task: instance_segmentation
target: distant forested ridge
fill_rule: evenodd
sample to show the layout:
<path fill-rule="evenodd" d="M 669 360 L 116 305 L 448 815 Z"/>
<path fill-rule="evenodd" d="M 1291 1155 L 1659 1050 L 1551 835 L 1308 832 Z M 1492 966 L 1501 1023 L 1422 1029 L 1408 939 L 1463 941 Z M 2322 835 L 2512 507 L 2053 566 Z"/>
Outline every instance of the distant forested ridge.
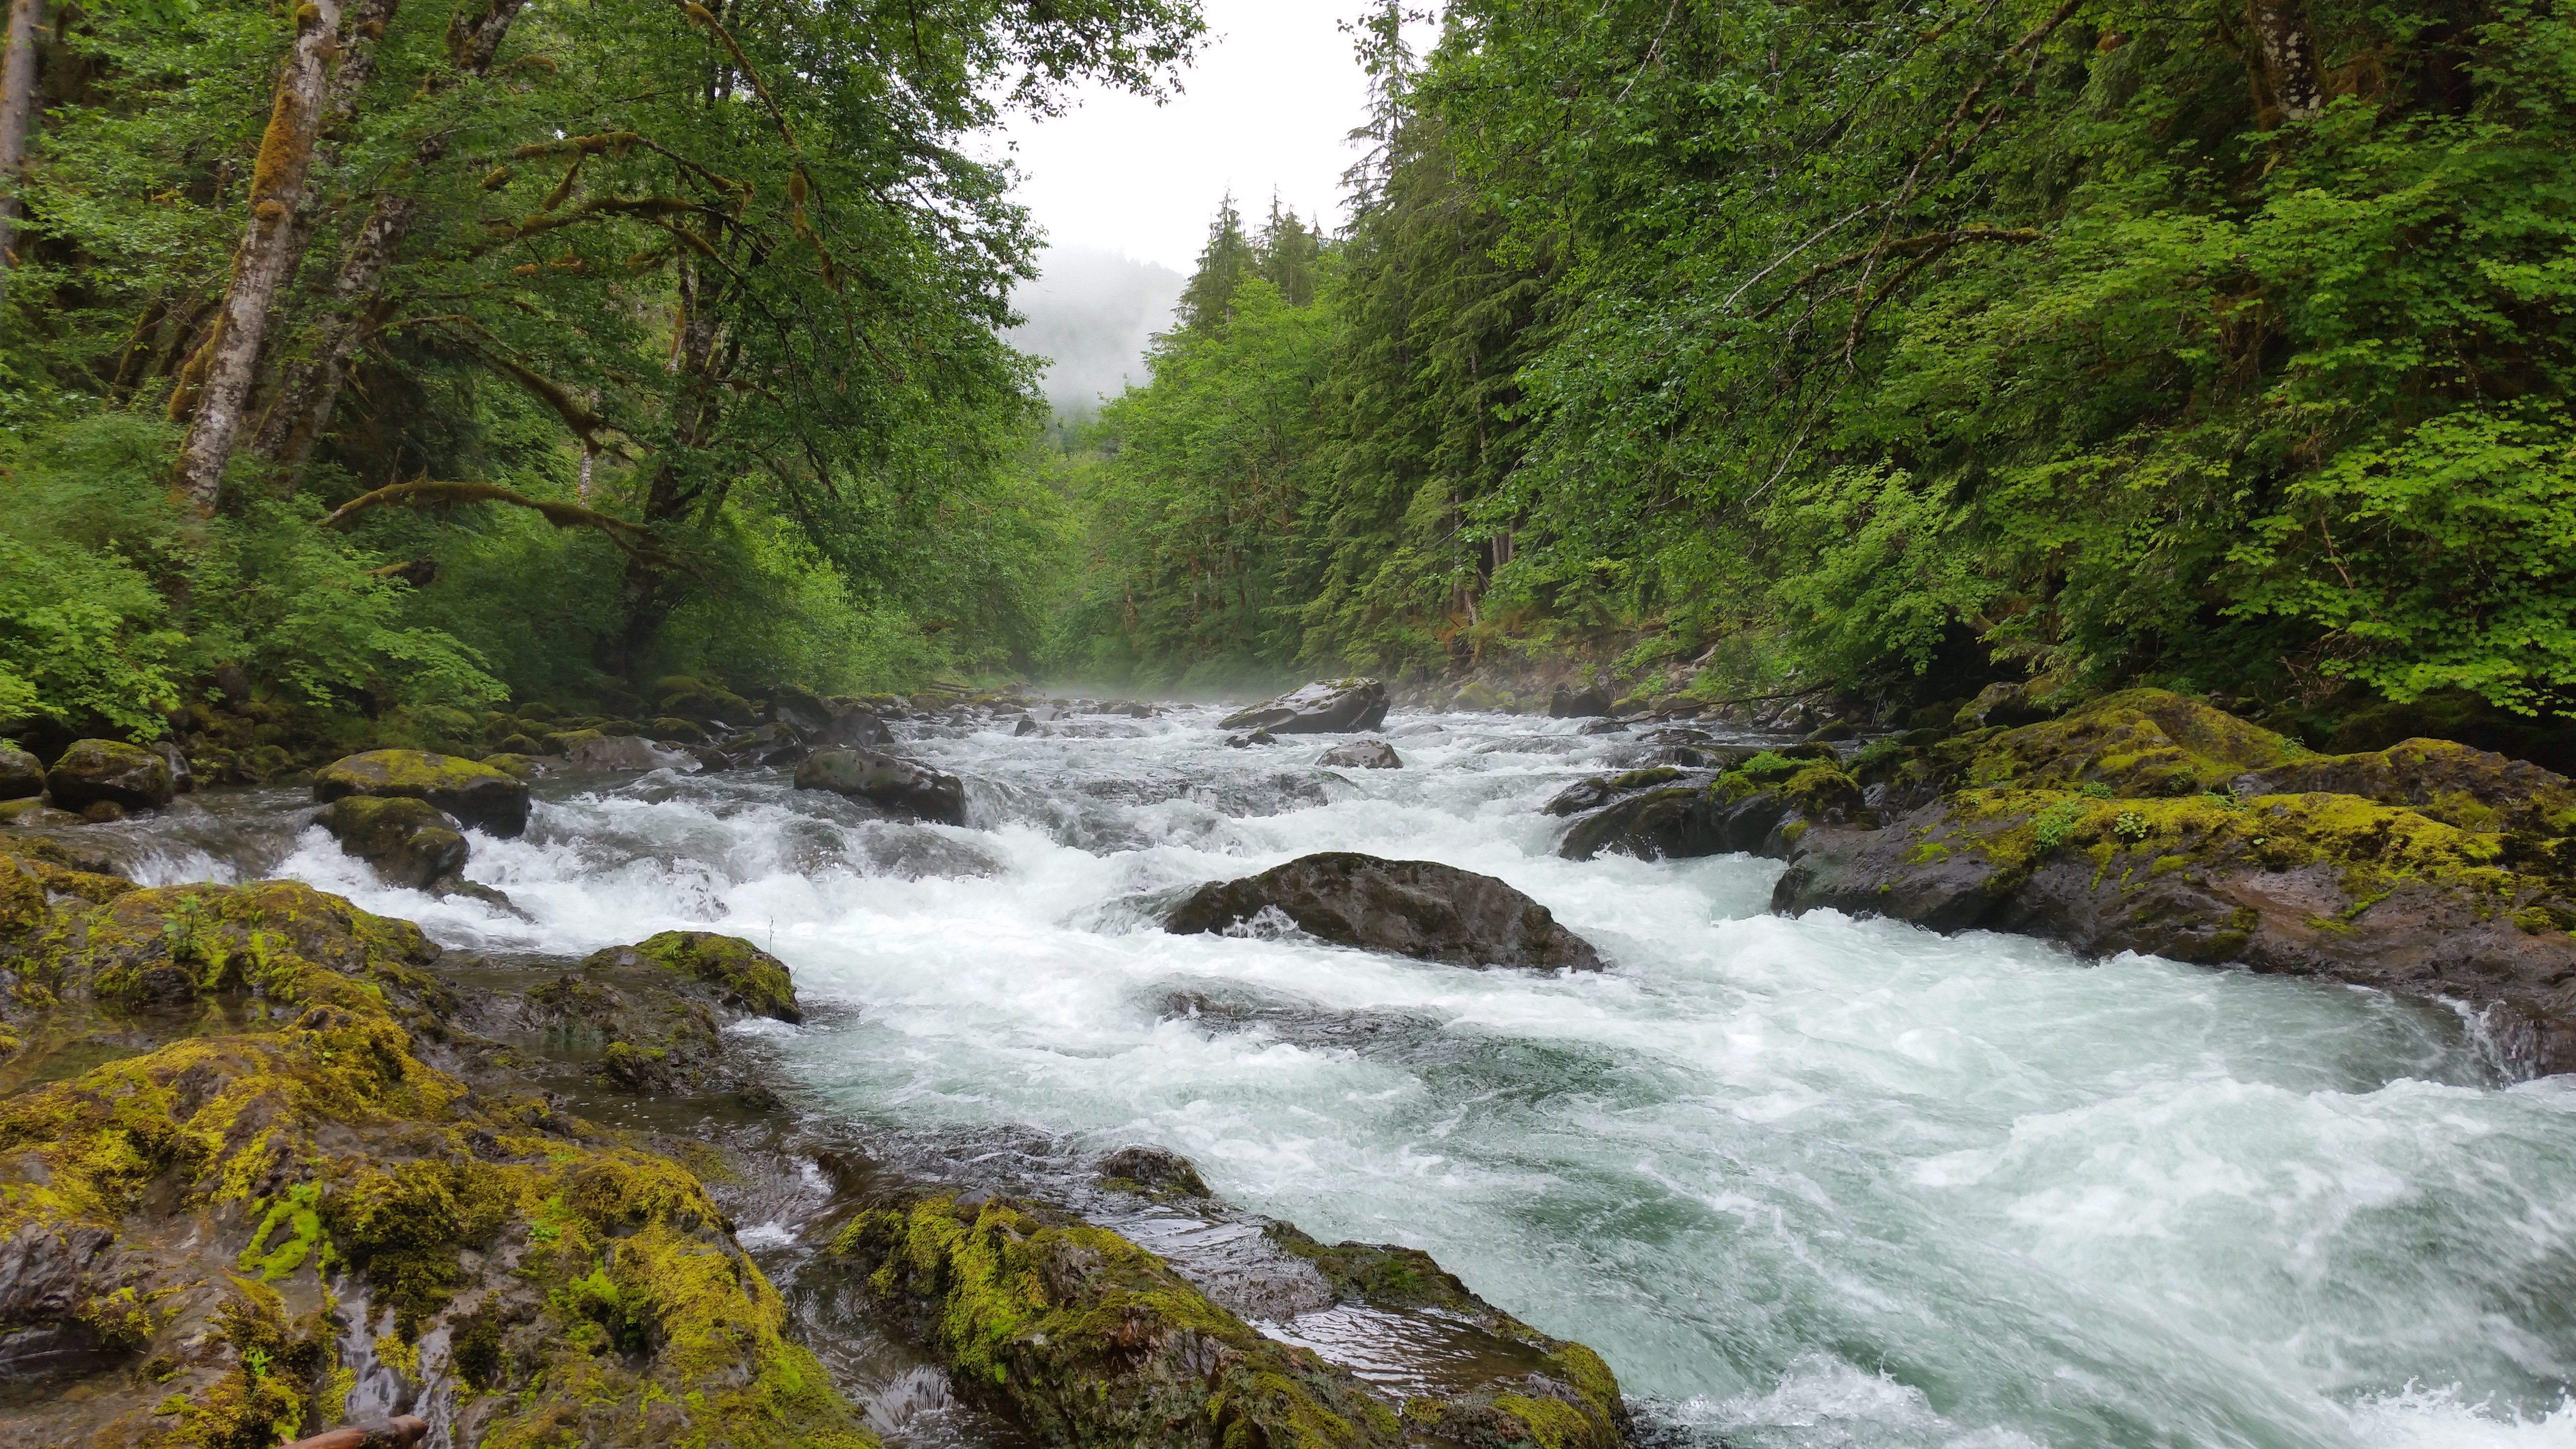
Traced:
<path fill-rule="evenodd" d="M 1459 0 L 1425 56 L 1408 55 L 1393 7 L 1360 29 L 1376 96 L 1347 233 L 1317 246 L 1304 227 L 1222 215 L 1154 371 L 1065 462 L 1089 518 L 1089 569 L 1063 658 L 1160 681 L 1346 667 L 1419 675 L 1533 651 L 1590 651 L 1626 675 L 1682 658 L 1729 661 L 1734 677 L 1791 677 L 1930 696 L 1980 679 L 2036 673 L 2085 687 L 2137 680 L 2305 706 L 2430 698 L 2542 718 L 2576 710 L 2576 324 L 2576 31 L 2563 7 L 2453 0 L 2405 9 L 2333 0 L 2005 0 L 1820 6 L 1751 0 Z"/>
<path fill-rule="evenodd" d="M 1077 83 L 1166 88 L 1202 29 L 1188 0 L 910 0 L 900 6 L 708 0 L 14 0 L 0 85 L 0 175 L 10 179 L 0 346 L 0 735 L 157 734 L 183 706 L 259 707 L 276 727 L 480 738 L 474 709 L 496 699 L 635 698 L 655 677 L 701 673 L 712 686 L 849 688 L 1006 666 L 1038 643 L 1063 511 L 1012 459 L 1042 427 L 1030 363 L 998 338 L 1038 240 L 1000 168 L 960 148 L 1010 108 L 1055 109 Z"/>

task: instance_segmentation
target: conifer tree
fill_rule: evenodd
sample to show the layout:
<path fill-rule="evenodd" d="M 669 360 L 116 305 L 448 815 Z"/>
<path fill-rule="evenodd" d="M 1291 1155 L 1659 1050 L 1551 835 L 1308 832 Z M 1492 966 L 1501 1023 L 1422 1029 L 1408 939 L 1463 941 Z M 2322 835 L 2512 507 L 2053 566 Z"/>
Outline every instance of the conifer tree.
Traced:
<path fill-rule="evenodd" d="M 1219 328 L 1231 316 L 1235 295 L 1246 278 L 1257 274 L 1258 259 L 1230 190 L 1223 198 L 1193 274 L 1182 295 L 1177 311 L 1183 330 L 1205 333 Z"/>

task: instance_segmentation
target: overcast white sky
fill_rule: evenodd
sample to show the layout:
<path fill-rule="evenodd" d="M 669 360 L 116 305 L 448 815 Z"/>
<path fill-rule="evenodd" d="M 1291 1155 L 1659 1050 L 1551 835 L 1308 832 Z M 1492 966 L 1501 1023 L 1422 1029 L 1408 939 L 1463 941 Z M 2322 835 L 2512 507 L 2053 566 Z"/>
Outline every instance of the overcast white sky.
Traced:
<path fill-rule="evenodd" d="M 1058 247 L 1099 249 L 1189 272 L 1220 198 L 1231 186 L 1248 218 L 1265 213 L 1274 185 L 1286 205 L 1337 227 L 1341 219 L 1340 176 L 1356 155 L 1343 138 L 1365 115 L 1365 82 L 1338 22 L 1361 14 L 1367 0 L 1204 0 L 1210 33 L 1198 61 L 1183 76 L 1184 93 L 1161 107 L 1129 95 L 1093 90 L 1066 116 L 1040 122 L 1019 117 L 1005 132 L 1025 179 L 1016 194 Z"/>

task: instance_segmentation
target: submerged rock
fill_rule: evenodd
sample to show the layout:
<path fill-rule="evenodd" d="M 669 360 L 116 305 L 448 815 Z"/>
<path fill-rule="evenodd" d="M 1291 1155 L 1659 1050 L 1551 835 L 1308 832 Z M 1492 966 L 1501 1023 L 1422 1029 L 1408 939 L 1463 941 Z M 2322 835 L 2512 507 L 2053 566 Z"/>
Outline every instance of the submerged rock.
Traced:
<path fill-rule="evenodd" d="M 1349 678 L 1336 681 L 1311 683 L 1268 702 L 1225 717 L 1218 725 L 1223 729 L 1267 730 L 1279 734 L 1360 732 L 1376 728 L 1383 723 L 1390 703 L 1383 684 L 1376 679 Z"/>
<path fill-rule="evenodd" d="M 1177 935 L 1239 930 L 1268 911 L 1282 914 L 1299 929 L 1330 942 L 1454 965 L 1599 970 L 1605 965 L 1589 944 L 1554 920 L 1547 908 L 1498 879 L 1434 862 L 1388 860 L 1345 851 L 1311 854 L 1251 877 L 1203 886 L 1166 918 L 1165 929 Z"/>
<path fill-rule="evenodd" d="M 162 807 L 169 803 L 176 790 L 167 760 L 155 751 L 119 741 L 84 739 L 70 745 L 46 774 L 46 786 L 55 807 L 68 811 L 85 811 L 96 805 L 112 805 L 121 811 Z"/>
<path fill-rule="evenodd" d="M 2484 1010 L 2491 1037 L 2528 1071 L 2576 1071 L 2576 884 L 2566 781 L 2547 772 L 2430 740 L 2359 757 L 2315 758 L 2293 743 L 2176 694 L 2132 690 L 2052 721 L 1945 742 L 1965 787 L 1877 829 L 1824 825 L 1786 843 L 1791 864 L 1774 889 L 1773 909 L 1790 915 L 1821 908 L 1907 920 L 1945 933 L 1981 927 L 2041 936 L 2094 956 L 2134 950 L 2194 962 L 2330 977 L 2418 996 L 2444 996 Z"/>
<path fill-rule="evenodd" d="M 1547 712 L 1552 719 L 1607 717 L 1612 711 L 1612 701 L 1607 691 L 1598 685 L 1590 685 L 1578 690 L 1560 684 L 1552 691 Z"/>
<path fill-rule="evenodd" d="M 794 782 L 796 789 L 818 789 L 860 798 L 922 819 L 961 826 L 966 823 L 963 781 L 910 760 L 859 749 L 818 750 L 797 767 Z"/>
<path fill-rule="evenodd" d="M 455 820 L 425 801 L 400 797 L 345 796 L 318 812 L 314 820 L 337 839 L 345 853 L 368 862 L 381 880 L 393 887 L 420 889 L 461 871 L 469 857 L 469 847 Z"/>
<path fill-rule="evenodd" d="M 1334 746 L 1321 756 L 1318 763 L 1327 767 L 1381 769 L 1401 768 L 1403 762 L 1392 746 L 1383 740 L 1367 739 Z"/>
<path fill-rule="evenodd" d="M 530 808 L 529 784 L 508 773 L 474 761 L 416 750 L 379 750 L 346 757 L 326 767 L 315 776 L 314 797 L 325 804 L 350 796 L 417 799 L 429 803 L 466 825 L 500 837 L 515 837 L 524 831 Z"/>

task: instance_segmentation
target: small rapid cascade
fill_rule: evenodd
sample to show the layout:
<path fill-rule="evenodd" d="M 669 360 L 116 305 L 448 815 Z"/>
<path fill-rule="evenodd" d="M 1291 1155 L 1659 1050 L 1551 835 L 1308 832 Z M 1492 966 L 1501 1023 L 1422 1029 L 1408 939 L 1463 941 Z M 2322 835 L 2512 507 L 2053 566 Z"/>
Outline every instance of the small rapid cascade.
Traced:
<path fill-rule="evenodd" d="M 1753 1446 L 2576 1446 L 2576 1089 L 2567 1078 L 2503 1085 L 2455 1014 L 2355 989 L 2131 958 L 2086 964 L 2038 942 L 1766 911 L 1778 864 L 1752 859 L 1560 861 L 1541 802 L 1577 777 L 1644 762 L 1649 745 L 1548 720 L 1399 713 L 1386 722 L 1403 769 L 1324 770 L 1315 737 L 1229 749 L 1210 709 L 1144 719 L 1086 715 L 1029 736 L 917 726 L 901 749 L 967 779 L 971 829 L 901 823 L 773 772 L 548 779 L 522 839 L 474 838 L 470 877 L 506 892 L 519 911 L 381 888 L 277 791 L 202 797 L 150 828 L 148 880 L 288 875 L 420 924 L 453 949 L 571 956 L 681 926 L 744 935 L 792 964 L 809 1023 L 759 1022 L 803 1109 L 893 1141 L 1032 1131 L 1090 1152 L 1146 1141 L 1187 1154 L 1223 1197 L 1316 1235 L 1423 1246 L 1495 1305 L 1603 1353 L 1659 1442 Z M 1285 932 L 1173 937 L 1156 923 L 1184 892 L 1322 849 L 1436 860 L 1500 877 L 1538 899 L 1612 961 L 1604 974 L 1473 971 L 1333 948 Z"/>

